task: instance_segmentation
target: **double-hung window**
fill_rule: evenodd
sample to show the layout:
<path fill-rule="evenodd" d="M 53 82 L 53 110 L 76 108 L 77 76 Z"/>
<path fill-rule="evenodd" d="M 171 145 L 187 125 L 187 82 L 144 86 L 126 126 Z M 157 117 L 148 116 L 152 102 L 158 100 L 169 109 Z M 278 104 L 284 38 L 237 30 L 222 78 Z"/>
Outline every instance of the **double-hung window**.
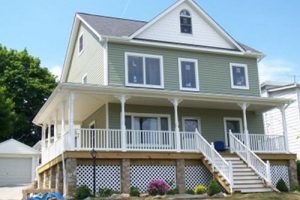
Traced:
<path fill-rule="evenodd" d="M 162 56 L 131 53 L 126 53 L 125 56 L 125 66 L 126 85 L 128 86 L 141 87 L 162 88 L 164 87 L 163 78 L 163 60 Z"/>
<path fill-rule="evenodd" d="M 198 60 L 194 59 L 179 58 L 178 61 L 179 73 L 180 89 L 182 90 L 195 91 L 199 91 L 198 69 Z"/>
<path fill-rule="evenodd" d="M 248 72 L 247 65 L 243 64 L 232 63 L 230 64 L 231 80 L 231 88 L 238 89 L 249 89 L 248 74 Z"/>
<path fill-rule="evenodd" d="M 180 23 L 181 33 L 192 34 L 192 20 L 190 12 L 187 10 L 182 10 L 180 13 Z"/>
<path fill-rule="evenodd" d="M 84 48 L 83 46 L 84 44 L 83 37 L 83 33 L 79 36 L 78 43 L 78 52 L 79 56 L 83 51 L 83 47 Z"/>

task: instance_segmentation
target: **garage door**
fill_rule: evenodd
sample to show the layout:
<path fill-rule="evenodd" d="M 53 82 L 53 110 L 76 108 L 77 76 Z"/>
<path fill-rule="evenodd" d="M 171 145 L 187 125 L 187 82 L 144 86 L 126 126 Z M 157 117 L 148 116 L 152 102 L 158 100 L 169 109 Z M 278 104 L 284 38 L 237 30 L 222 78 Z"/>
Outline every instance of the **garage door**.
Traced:
<path fill-rule="evenodd" d="M 32 159 L 30 158 L 1 158 L 0 156 L 0 186 L 15 185 L 23 184 L 27 184 L 31 182 L 31 177 L 32 169 L 31 167 L 32 163 Z"/>

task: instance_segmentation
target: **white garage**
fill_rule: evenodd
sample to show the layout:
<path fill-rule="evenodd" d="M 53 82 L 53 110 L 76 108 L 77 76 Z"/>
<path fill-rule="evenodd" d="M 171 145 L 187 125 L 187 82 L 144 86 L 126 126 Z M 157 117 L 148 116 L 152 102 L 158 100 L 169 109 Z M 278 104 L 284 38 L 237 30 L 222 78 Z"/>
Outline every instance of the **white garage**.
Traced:
<path fill-rule="evenodd" d="M 24 144 L 13 139 L 11 139 L 0 143 L 0 186 L 21 185 L 31 183 L 35 179 L 36 175 L 36 168 L 38 164 L 39 152 L 32 148 Z"/>

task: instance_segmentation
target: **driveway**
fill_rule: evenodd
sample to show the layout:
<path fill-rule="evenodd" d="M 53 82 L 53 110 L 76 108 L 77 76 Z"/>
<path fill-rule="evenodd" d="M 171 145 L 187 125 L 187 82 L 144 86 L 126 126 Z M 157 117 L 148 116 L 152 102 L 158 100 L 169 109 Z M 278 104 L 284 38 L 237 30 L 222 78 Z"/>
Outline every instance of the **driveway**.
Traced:
<path fill-rule="evenodd" d="M 30 185 L 23 185 L 21 186 L 8 186 L 0 187 L 0 200 L 21 200 L 22 198 L 22 190 L 28 187 Z"/>

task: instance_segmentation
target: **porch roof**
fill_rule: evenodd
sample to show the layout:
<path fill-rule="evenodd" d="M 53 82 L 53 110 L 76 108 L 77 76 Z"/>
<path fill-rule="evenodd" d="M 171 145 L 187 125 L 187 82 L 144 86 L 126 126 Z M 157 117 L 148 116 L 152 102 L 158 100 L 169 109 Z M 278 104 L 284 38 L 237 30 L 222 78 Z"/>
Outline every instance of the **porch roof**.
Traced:
<path fill-rule="evenodd" d="M 240 110 L 241 108 L 237 105 L 245 102 L 250 105 L 248 109 L 250 111 L 256 111 L 263 112 L 281 105 L 292 103 L 292 99 L 274 98 L 260 97 L 223 94 L 216 94 L 196 92 L 172 91 L 166 90 L 135 88 L 117 87 L 86 84 L 70 83 L 60 83 L 37 114 L 33 121 L 37 126 L 46 122 L 53 116 L 54 111 L 58 111 L 62 102 L 67 102 L 68 98 L 68 94 L 72 92 L 76 95 L 74 104 L 75 110 L 74 120 L 77 121 L 84 119 L 94 112 L 101 106 L 108 102 L 113 103 L 120 103 L 116 96 L 121 95 L 126 95 L 131 98 L 125 104 L 148 105 L 172 106 L 170 99 L 178 98 L 184 101 L 178 106 L 183 107 L 191 107 L 213 109 Z M 66 108 L 65 110 L 65 116 L 67 116 Z M 76 112 L 76 110 L 80 110 L 80 112 Z"/>

